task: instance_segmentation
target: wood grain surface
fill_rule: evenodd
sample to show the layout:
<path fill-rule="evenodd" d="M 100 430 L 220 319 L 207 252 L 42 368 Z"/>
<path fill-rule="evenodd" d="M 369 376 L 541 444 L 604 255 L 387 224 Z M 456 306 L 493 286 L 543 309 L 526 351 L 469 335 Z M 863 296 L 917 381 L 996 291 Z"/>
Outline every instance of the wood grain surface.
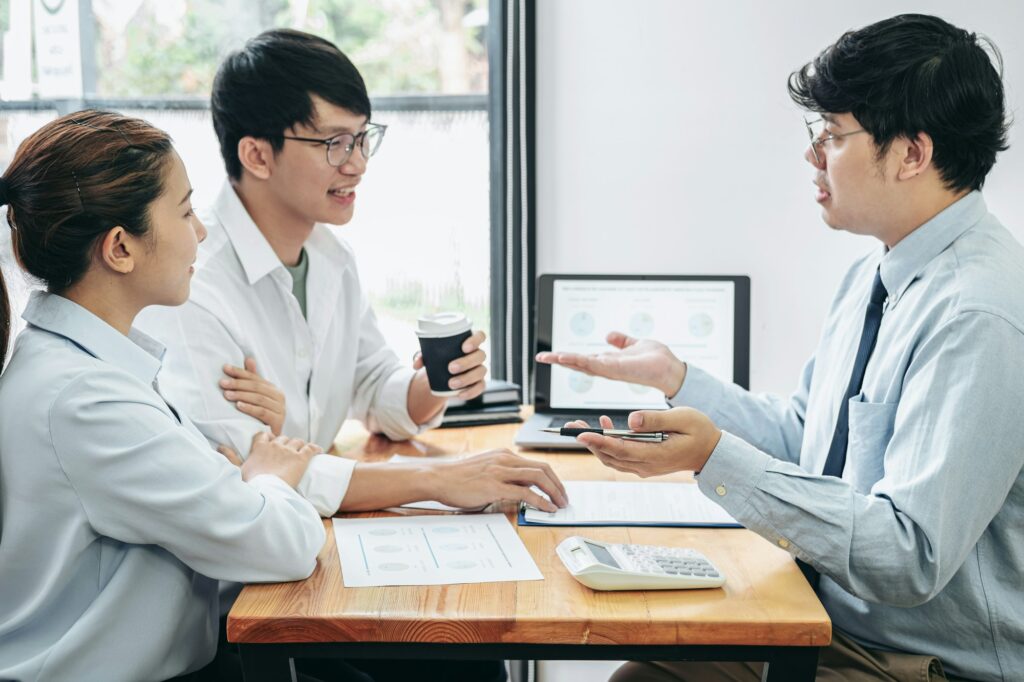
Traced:
<path fill-rule="evenodd" d="M 518 532 L 546 579 L 535 581 L 456 585 L 344 588 L 331 523 L 325 519 L 328 535 L 313 576 L 303 582 L 246 586 L 228 618 L 228 641 L 244 643 L 323 642 L 404 642 L 596 644 L 664 644 L 825 646 L 831 641 L 831 623 L 825 611 L 788 554 L 750 531 L 738 529 L 519 527 Z M 692 547 L 707 555 L 728 579 L 722 588 L 709 590 L 595 592 L 575 581 L 556 558 L 555 545 L 574 533 L 605 541 Z M 519 424 L 433 430 L 414 441 L 398 443 L 367 433 L 355 423 L 348 423 L 335 444 L 341 455 L 376 462 L 396 453 L 429 457 L 464 454 L 511 445 Z M 558 454 L 524 451 L 519 454 L 549 462 L 563 480 L 639 480 L 605 467 L 589 454 Z M 487 510 L 507 512 L 514 524 L 514 506 L 505 503 Z M 651 480 L 693 481 L 690 474 L 676 474 Z M 393 512 L 378 512 L 359 516 L 387 516 Z"/>

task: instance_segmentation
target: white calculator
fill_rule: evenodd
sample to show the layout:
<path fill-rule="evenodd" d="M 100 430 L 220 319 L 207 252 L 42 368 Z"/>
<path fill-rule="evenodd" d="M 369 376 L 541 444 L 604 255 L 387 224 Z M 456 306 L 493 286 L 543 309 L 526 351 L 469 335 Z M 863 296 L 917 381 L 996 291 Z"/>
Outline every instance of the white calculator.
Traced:
<path fill-rule="evenodd" d="M 562 540 L 556 548 L 557 554 L 570 573 L 581 583 L 595 590 L 639 590 L 714 588 L 723 585 L 726 579 L 705 556 L 691 549 L 643 545 L 611 544 L 575 536 Z"/>

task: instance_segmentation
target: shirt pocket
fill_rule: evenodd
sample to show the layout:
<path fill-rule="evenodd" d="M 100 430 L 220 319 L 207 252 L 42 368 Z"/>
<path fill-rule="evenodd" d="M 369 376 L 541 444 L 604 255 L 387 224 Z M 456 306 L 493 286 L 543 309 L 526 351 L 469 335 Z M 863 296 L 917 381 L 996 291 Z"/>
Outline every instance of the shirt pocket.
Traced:
<path fill-rule="evenodd" d="M 879 403 L 865 402 L 863 393 L 849 400 L 849 437 L 844 478 L 850 482 L 858 493 L 868 494 L 874 484 L 884 476 L 884 459 L 886 448 L 893 434 L 897 403 Z"/>

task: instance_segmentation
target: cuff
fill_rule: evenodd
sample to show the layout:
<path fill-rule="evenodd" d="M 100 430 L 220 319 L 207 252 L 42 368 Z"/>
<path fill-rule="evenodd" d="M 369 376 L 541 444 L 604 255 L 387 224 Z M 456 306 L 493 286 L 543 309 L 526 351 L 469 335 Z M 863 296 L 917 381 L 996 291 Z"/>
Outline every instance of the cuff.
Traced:
<path fill-rule="evenodd" d="M 321 454 L 313 457 L 297 488 L 298 493 L 311 503 L 321 517 L 330 518 L 337 513 L 349 486 L 356 464 L 355 460 L 333 455 Z"/>
<path fill-rule="evenodd" d="M 405 367 L 399 367 L 386 379 L 378 397 L 376 404 L 371 407 L 371 416 L 366 426 L 372 430 L 379 430 L 393 440 L 405 440 L 438 426 L 442 422 L 446 407 L 425 424 L 419 425 L 412 420 L 408 412 L 408 394 L 411 382 L 417 374 L 415 370 Z"/>
<path fill-rule="evenodd" d="M 705 496 L 717 503 L 729 512 L 741 523 L 747 526 L 751 522 L 749 499 L 773 458 L 731 433 L 723 431 L 721 439 L 702 469 L 695 477 L 699 488 Z"/>
<path fill-rule="evenodd" d="M 668 399 L 668 403 L 673 407 L 682 406 L 692 407 L 706 414 L 714 421 L 719 421 L 716 406 L 721 404 L 725 391 L 723 383 L 717 378 L 696 366 L 688 362 L 686 375 L 683 383 L 676 395 Z"/>

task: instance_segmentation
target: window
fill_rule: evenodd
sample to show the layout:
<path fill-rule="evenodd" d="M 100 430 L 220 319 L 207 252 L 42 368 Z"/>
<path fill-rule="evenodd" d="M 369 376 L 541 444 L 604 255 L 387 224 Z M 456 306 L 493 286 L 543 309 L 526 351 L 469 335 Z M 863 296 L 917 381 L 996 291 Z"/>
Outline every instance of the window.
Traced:
<path fill-rule="evenodd" d="M 385 141 L 362 184 L 355 219 L 340 232 L 357 252 L 361 276 L 387 338 L 404 361 L 419 347 L 412 329 L 418 314 L 454 309 L 470 315 L 476 328 L 490 330 L 491 209 L 487 47 L 489 8 L 487 0 L 90 0 L 0 0 L 0 24 L 3 46 L 0 69 L 0 167 L 6 166 L 22 138 L 58 114 L 89 106 L 120 110 L 146 119 L 170 133 L 188 169 L 200 207 L 212 200 L 224 174 L 208 111 L 208 96 L 214 73 L 223 55 L 266 28 L 287 26 L 312 32 L 334 41 L 362 71 L 374 101 L 374 119 L 389 126 Z M 39 59 L 38 48 L 52 43 L 58 34 L 65 63 L 55 64 L 52 53 Z M 91 8 L 91 15 L 79 21 L 78 8 Z M 71 38 L 81 39 L 79 51 Z"/>

